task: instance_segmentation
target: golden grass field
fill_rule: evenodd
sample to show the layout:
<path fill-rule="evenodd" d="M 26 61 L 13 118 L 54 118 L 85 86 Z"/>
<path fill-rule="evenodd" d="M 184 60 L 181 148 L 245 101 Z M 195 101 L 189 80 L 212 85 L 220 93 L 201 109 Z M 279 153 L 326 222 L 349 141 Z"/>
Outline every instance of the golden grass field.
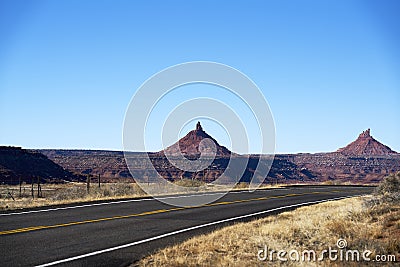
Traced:
<path fill-rule="evenodd" d="M 277 251 L 283 249 L 287 251 L 294 249 L 301 251 L 308 249 L 312 249 L 316 251 L 321 251 L 329 247 L 336 248 L 336 243 L 339 238 L 343 238 L 347 241 L 348 249 L 372 250 L 371 259 L 378 254 L 396 255 L 400 261 L 400 203 L 395 204 L 376 201 L 375 197 L 367 196 L 327 202 L 315 205 L 303 207 L 287 212 L 246 223 L 240 223 L 217 230 L 211 233 L 192 238 L 180 244 L 163 249 L 154 254 L 143 259 L 131 266 L 281 266 L 282 262 L 276 261 L 261 261 L 256 257 L 259 250 L 264 249 L 264 245 Z M 359 262 L 333 262 L 326 260 L 321 262 L 293 261 L 286 261 L 283 266 L 359 266 Z M 396 265 L 392 263 L 381 264 L 379 266 Z M 376 262 L 370 262 L 369 266 L 376 266 Z M 362 266 L 369 265 L 362 261 Z"/>

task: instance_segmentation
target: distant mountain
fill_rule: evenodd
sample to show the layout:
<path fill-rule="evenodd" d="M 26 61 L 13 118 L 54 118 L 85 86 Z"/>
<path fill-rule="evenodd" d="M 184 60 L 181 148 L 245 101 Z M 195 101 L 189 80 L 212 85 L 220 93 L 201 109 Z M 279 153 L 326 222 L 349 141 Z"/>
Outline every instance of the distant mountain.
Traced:
<path fill-rule="evenodd" d="M 345 147 L 338 149 L 337 152 L 346 155 L 360 156 L 363 155 L 383 155 L 398 154 L 387 146 L 381 143 L 375 139 L 370 135 L 370 128 L 360 134 L 357 139 Z"/>
<path fill-rule="evenodd" d="M 216 140 L 204 131 L 199 122 L 196 128 L 171 146 L 157 153 L 134 152 L 130 155 L 137 159 L 131 162 L 131 174 L 128 169 L 122 151 L 68 150 L 39 150 L 52 160 L 73 173 L 99 175 L 106 180 L 130 179 L 134 177 L 149 177 L 154 169 L 164 178 L 172 181 L 183 178 L 200 180 L 211 183 L 223 173 L 227 166 L 231 156 L 235 158 L 241 156 L 218 144 Z M 336 152 L 311 154 L 307 153 L 276 155 L 270 171 L 264 183 L 293 183 L 297 182 L 334 181 L 362 183 L 376 183 L 389 174 L 400 171 L 400 155 L 371 137 L 369 129 L 361 134 L 354 142 Z M 199 157 L 201 152 L 206 154 L 211 152 L 207 142 L 201 142 L 206 139 L 210 142 L 214 142 L 217 154 L 213 162 L 205 171 L 193 172 L 181 170 L 169 162 L 164 153 L 167 151 L 173 155 L 180 153 L 190 159 Z M 241 180 L 246 182 L 250 180 L 258 164 L 258 155 L 251 155 L 249 162 Z M 152 162 L 148 165 L 148 156 Z"/>
<path fill-rule="evenodd" d="M 86 176 L 88 174 L 96 176 L 100 175 L 109 179 L 113 179 L 130 178 L 131 176 L 125 162 L 124 153 L 121 151 L 89 150 L 82 150 L 48 149 L 44 149 L 39 151 L 47 156 L 47 157 L 71 172 Z M 134 153 L 140 156 L 147 157 L 147 153 Z"/>
<path fill-rule="evenodd" d="M 138 152 L 130 152 L 131 162 L 130 174 L 125 161 L 123 151 L 80 150 L 54 150 L 48 149 L 39 151 L 54 161 L 70 171 L 84 175 L 89 174 L 97 176 L 101 174 L 102 180 L 109 181 L 114 181 L 118 179 L 128 179 L 134 177 L 148 177 L 154 169 L 164 178 L 172 181 L 184 178 L 201 180 L 205 182 L 211 182 L 218 178 L 224 172 L 228 165 L 231 156 L 236 157 L 241 157 L 240 155 L 229 151 L 226 147 L 222 146 L 211 136 L 204 131 L 200 123 L 197 123 L 196 128 L 189 133 L 174 144 L 159 152 L 154 153 Z M 299 168 L 294 164 L 278 156 L 275 159 L 269 175 L 266 179 L 266 182 L 276 181 L 281 180 L 286 182 L 305 181 L 312 181 L 316 180 L 316 176 L 304 169 Z M 212 155 L 216 151 L 215 158 L 210 166 L 206 170 L 198 172 L 193 172 L 181 170 L 170 163 L 167 157 L 165 157 L 165 151 L 168 151 L 171 156 L 181 153 L 186 157 L 191 159 L 199 157 L 202 153 Z M 247 167 L 243 175 L 241 180 L 246 182 L 250 181 L 259 161 L 259 155 L 252 155 L 249 159 Z M 213 142 L 215 150 L 210 146 L 209 142 Z M 147 158 L 150 158 L 151 162 L 148 166 Z"/>
<path fill-rule="evenodd" d="M 212 137 L 204 131 L 200 123 L 201 122 L 197 122 L 196 129 L 191 131 L 177 142 L 163 150 L 158 153 L 164 155 L 166 151 L 171 155 L 179 155 L 180 152 L 185 156 L 195 157 L 199 157 L 200 154 L 207 155 L 214 155 L 214 151 L 216 152 L 215 156 L 224 157 L 229 157 L 232 153 L 226 147 L 222 146 Z M 215 151 L 209 142 L 202 142 L 202 141 L 206 139 L 215 144 Z"/>
<path fill-rule="evenodd" d="M 16 184 L 20 181 L 31 182 L 32 177 L 36 183 L 37 177 L 40 177 L 41 181 L 52 181 L 73 180 L 79 178 L 59 165 L 55 163 L 39 152 L 26 150 L 19 147 L 14 147 L 0 146 L 0 183 Z"/>

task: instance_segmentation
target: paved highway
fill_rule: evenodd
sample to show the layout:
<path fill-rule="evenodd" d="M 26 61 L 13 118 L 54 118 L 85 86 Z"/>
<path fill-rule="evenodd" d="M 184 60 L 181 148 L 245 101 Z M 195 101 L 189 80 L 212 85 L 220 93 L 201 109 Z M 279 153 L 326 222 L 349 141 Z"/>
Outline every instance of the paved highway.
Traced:
<path fill-rule="evenodd" d="M 237 221 L 242 221 L 262 217 L 291 208 L 349 196 L 367 194 L 372 192 L 373 188 L 369 187 L 339 186 L 304 186 L 275 189 L 259 190 L 251 193 L 246 191 L 231 192 L 215 202 L 210 204 L 197 207 L 180 208 L 171 206 L 150 198 L 67 206 L 38 210 L 0 214 L 0 266 L 50 266 L 54 265 L 65 266 L 125 266 L 162 247 L 182 241 L 194 235 L 209 231 Z M 188 197 L 193 198 L 204 197 L 203 193 L 193 195 L 175 196 L 168 197 Z M 222 194 L 217 192 L 207 194 Z"/>

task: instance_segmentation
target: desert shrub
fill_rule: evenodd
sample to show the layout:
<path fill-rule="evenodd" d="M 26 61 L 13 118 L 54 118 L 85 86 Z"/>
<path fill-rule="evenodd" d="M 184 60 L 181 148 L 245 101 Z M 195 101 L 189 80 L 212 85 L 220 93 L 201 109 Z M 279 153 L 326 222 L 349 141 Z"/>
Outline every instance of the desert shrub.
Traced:
<path fill-rule="evenodd" d="M 249 188 L 249 183 L 245 182 L 241 182 L 237 184 L 236 183 L 235 188 L 240 189 L 245 189 Z"/>
<path fill-rule="evenodd" d="M 135 194 L 140 196 L 144 196 L 148 194 L 137 184 L 135 182 L 132 186 L 134 189 Z"/>
<path fill-rule="evenodd" d="M 70 200 L 80 198 L 84 198 L 86 195 L 86 188 L 79 186 L 72 186 L 70 187 L 56 190 L 53 194 L 52 193 L 49 197 L 50 200 L 59 201 L 66 200 Z"/>
<path fill-rule="evenodd" d="M 390 194 L 395 194 L 400 192 L 400 172 L 398 172 L 389 175 L 383 179 L 376 189 L 376 193 L 381 195 Z"/>
<path fill-rule="evenodd" d="M 328 185 L 334 185 L 335 184 L 334 181 L 330 180 L 326 180 L 328 181 L 325 181 L 321 184 Z"/>
<path fill-rule="evenodd" d="M 384 205 L 399 204 L 400 202 L 400 171 L 389 175 L 382 180 L 375 190 L 373 197 L 365 199 L 364 204 L 367 208 L 371 208 L 380 206 Z"/>
<path fill-rule="evenodd" d="M 106 187 L 103 186 L 102 190 L 101 191 L 101 195 L 105 197 L 109 197 L 113 195 L 112 194 L 111 190 L 108 186 Z"/>
<path fill-rule="evenodd" d="M 87 194 L 86 186 L 82 186 L 76 185 L 70 187 L 57 189 L 55 192 L 48 196 L 49 199 L 55 201 L 71 200 L 82 199 L 99 199 L 105 197 L 118 197 L 138 195 L 145 195 L 144 191 L 137 185 L 132 183 L 127 183 L 119 182 L 117 183 L 103 184 L 100 188 L 96 185 L 93 184 L 90 188 L 89 194 Z"/>
<path fill-rule="evenodd" d="M 143 195 L 143 192 L 136 184 L 123 182 L 117 182 L 119 183 L 101 184 L 103 185 L 99 188 L 96 186 L 91 187 L 90 191 L 90 195 L 98 198 L 105 197 L 117 197 L 126 196 L 139 195 Z"/>
<path fill-rule="evenodd" d="M 175 184 L 179 186 L 188 187 L 200 187 L 205 185 L 205 183 L 201 181 L 197 180 L 186 179 L 182 179 L 175 182 Z"/>
<path fill-rule="evenodd" d="M 129 183 L 114 183 L 116 184 L 111 184 L 110 187 L 111 195 L 114 196 L 121 196 L 134 195 L 135 193 L 134 187 Z"/>

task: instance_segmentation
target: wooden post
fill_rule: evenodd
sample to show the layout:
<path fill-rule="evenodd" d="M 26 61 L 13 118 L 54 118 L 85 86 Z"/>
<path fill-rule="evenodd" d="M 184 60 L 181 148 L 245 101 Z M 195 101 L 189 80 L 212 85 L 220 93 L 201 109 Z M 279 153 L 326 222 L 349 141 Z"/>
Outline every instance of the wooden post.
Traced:
<path fill-rule="evenodd" d="M 7 192 L 7 195 L 11 197 L 14 202 L 15 200 L 12 194 L 7 187 L 8 194 Z"/>
<path fill-rule="evenodd" d="M 91 193 L 90 192 L 90 174 L 88 174 L 87 177 L 86 185 L 87 187 L 87 194 Z"/>
<path fill-rule="evenodd" d="M 33 200 L 34 198 L 34 181 L 32 176 L 31 178 L 31 194 Z"/>
<path fill-rule="evenodd" d="M 21 177 L 19 177 L 19 195 L 20 199 L 22 195 L 22 189 L 21 191 L 22 184 Z"/>
<path fill-rule="evenodd" d="M 98 178 L 98 186 L 100 189 L 101 185 L 101 176 L 99 173 Z"/>
<path fill-rule="evenodd" d="M 37 192 L 38 190 L 37 195 L 38 199 L 40 197 L 42 197 L 42 193 L 40 181 L 40 177 L 38 175 L 37 180 Z"/>

